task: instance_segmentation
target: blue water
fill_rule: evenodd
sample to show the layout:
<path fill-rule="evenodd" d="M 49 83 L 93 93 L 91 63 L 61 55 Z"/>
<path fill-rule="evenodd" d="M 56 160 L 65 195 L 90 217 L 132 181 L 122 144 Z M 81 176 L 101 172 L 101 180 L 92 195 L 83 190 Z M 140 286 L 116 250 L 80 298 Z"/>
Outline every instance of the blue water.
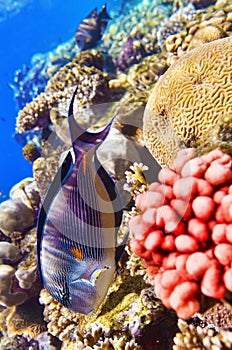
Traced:
<path fill-rule="evenodd" d="M 32 168 L 30 163 L 23 158 L 22 153 L 22 147 L 12 138 L 15 128 L 15 120 L 18 112 L 13 92 L 8 84 L 13 83 L 14 72 L 25 64 L 29 65 L 31 57 L 36 53 L 43 53 L 52 50 L 62 42 L 66 41 L 73 37 L 77 26 L 84 17 L 95 7 L 99 8 L 107 1 L 86 0 L 88 1 L 72 0 L 34 0 L 28 5 L 20 9 L 20 12 L 14 15 L 10 15 L 4 21 L 0 22 L 0 45 L 1 50 L 0 59 L 0 166 L 0 201 L 7 198 L 11 187 L 16 183 L 25 177 L 32 176 Z M 112 1 L 107 4 L 109 8 L 118 5 L 120 1 Z"/>

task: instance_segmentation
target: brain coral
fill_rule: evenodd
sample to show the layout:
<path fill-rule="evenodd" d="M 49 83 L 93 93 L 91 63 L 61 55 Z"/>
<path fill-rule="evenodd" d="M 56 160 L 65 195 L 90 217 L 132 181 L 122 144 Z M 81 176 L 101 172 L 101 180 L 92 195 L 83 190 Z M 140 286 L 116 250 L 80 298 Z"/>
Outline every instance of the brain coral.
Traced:
<path fill-rule="evenodd" d="M 161 164 L 170 164 L 182 142 L 187 146 L 193 145 L 192 142 L 201 141 L 207 137 L 209 132 L 224 118 L 232 114 L 232 96 L 231 92 L 232 76 L 232 37 L 228 37 L 210 42 L 192 50 L 173 64 L 159 80 L 151 94 L 148 100 L 144 115 L 144 136 L 146 145 L 152 153 Z"/>

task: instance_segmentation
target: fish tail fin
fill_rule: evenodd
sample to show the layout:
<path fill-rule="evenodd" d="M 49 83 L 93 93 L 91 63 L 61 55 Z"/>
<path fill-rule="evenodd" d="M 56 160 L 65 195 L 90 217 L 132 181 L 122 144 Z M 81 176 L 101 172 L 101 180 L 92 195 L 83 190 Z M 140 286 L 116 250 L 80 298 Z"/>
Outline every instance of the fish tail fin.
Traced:
<path fill-rule="evenodd" d="M 74 92 L 69 106 L 68 117 L 69 131 L 73 147 L 74 146 L 80 141 L 82 142 L 96 145 L 100 143 L 105 139 L 109 132 L 115 117 L 113 117 L 109 123 L 108 123 L 104 129 L 99 132 L 93 133 L 86 130 L 75 120 L 73 110 L 74 102 L 76 93 L 77 93 L 78 88 L 77 86 Z"/>

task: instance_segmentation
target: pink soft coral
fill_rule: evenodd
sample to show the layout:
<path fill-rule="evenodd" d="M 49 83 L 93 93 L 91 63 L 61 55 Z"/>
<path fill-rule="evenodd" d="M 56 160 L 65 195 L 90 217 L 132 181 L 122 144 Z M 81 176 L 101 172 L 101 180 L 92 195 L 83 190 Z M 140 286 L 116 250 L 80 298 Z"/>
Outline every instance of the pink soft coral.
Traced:
<path fill-rule="evenodd" d="M 200 309 L 200 298 L 202 294 L 212 298 L 223 299 L 226 290 L 232 291 L 232 159 L 230 155 L 223 153 L 219 148 L 194 159 L 194 149 L 187 149 L 179 152 L 172 169 L 164 167 L 159 173 L 158 178 L 159 182 L 152 183 L 146 192 L 136 195 L 136 206 L 142 212 L 131 218 L 129 225 L 130 229 L 134 236 L 130 244 L 132 251 L 142 258 L 147 266 L 147 273 L 158 297 L 163 301 L 164 305 L 175 310 L 178 316 L 187 319 Z"/>

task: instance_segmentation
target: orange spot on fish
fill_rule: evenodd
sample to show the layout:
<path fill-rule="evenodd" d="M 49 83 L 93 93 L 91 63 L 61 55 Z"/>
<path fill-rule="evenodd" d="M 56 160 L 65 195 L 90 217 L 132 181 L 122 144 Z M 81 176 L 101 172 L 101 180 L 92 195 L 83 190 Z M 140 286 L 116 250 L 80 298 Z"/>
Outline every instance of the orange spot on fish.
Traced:
<path fill-rule="evenodd" d="M 83 252 L 77 247 L 70 249 L 71 253 L 74 255 L 77 260 L 82 260 L 83 258 Z"/>

